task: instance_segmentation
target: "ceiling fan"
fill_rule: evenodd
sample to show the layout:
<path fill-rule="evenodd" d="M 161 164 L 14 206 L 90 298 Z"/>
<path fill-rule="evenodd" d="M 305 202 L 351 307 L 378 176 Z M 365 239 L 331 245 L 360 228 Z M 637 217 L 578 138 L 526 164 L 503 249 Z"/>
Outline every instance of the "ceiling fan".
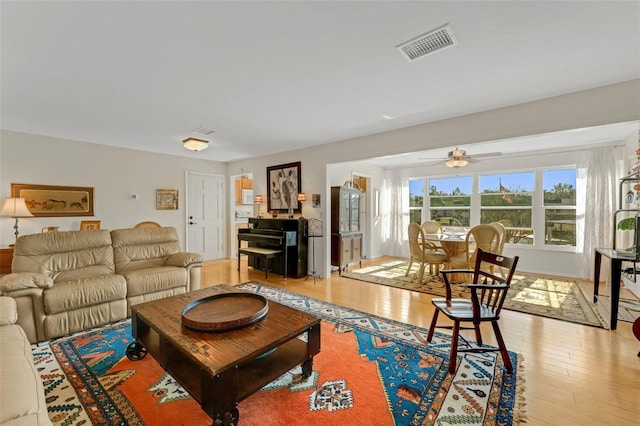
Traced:
<path fill-rule="evenodd" d="M 474 161 L 469 154 L 468 156 L 466 152 L 467 151 L 456 148 L 453 151 L 449 151 L 446 159 L 442 158 L 436 160 L 444 160 L 444 164 L 448 167 L 454 168 L 458 168 L 466 166 L 470 162 Z M 474 159 L 478 158 L 487 157 L 493 157 L 500 156 L 503 154 L 500 152 L 493 152 L 487 153 L 477 154 L 473 156 Z M 427 159 L 426 157 L 421 159 Z"/>

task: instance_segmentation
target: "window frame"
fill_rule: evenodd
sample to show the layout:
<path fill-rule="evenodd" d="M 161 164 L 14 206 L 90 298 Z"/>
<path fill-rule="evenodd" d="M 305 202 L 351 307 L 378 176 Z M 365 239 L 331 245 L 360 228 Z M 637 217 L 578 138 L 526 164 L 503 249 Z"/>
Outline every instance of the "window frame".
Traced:
<path fill-rule="evenodd" d="M 409 202 L 409 222 L 411 222 L 412 212 L 419 210 L 420 212 L 421 221 L 418 223 L 421 224 L 424 222 L 425 202 L 425 191 L 424 189 L 425 179 L 415 178 L 409 178 L 408 180 Z M 411 206 L 411 181 L 422 181 L 422 206 Z"/>
<path fill-rule="evenodd" d="M 505 170 L 495 173 L 487 173 L 475 172 L 466 174 L 448 175 L 437 175 L 419 178 L 415 177 L 410 180 L 423 179 L 423 191 L 427 188 L 423 201 L 423 209 L 422 218 L 431 218 L 431 200 L 427 200 L 431 180 L 468 176 L 472 178 L 472 193 L 470 197 L 470 226 L 480 225 L 480 213 L 482 209 L 479 190 L 480 175 L 499 174 L 506 174 L 528 172 L 534 172 L 534 190 L 532 194 L 532 227 L 534 235 L 532 244 L 515 244 L 507 243 L 507 246 L 516 247 L 520 249 L 531 249 L 570 252 L 579 252 L 580 239 L 576 235 L 576 245 L 552 245 L 546 244 L 545 236 L 545 214 L 547 209 L 544 205 L 544 194 L 543 179 L 545 171 L 551 170 L 574 169 L 577 177 L 579 169 L 577 164 L 567 164 L 550 166 L 525 168 L 512 170 Z M 578 206 L 576 200 L 576 205 L 566 207 L 576 211 L 576 229 L 580 228 L 584 219 L 578 215 Z M 580 181 L 576 178 L 576 194 L 580 193 Z M 513 206 L 517 209 L 530 208 L 526 206 Z M 434 208 L 434 210 L 450 209 L 450 207 Z M 549 208 L 556 208 L 555 205 Z"/>
<path fill-rule="evenodd" d="M 450 176 L 434 177 L 431 179 L 450 179 L 471 177 L 471 193 L 462 195 L 448 195 L 447 197 L 469 197 L 469 206 L 455 206 L 431 207 L 431 197 L 429 194 L 431 185 L 430 179 L 425 180 L 426 188 L 427 188 L 424 200 L 429 202 L 423 202 L 427 211 L 423 213 L 423 219 L 425 216 L 429 220 L 437 220 L 432 217 L 432 212 L 436 211 L 459 210 L 468 212 L 469 224 L 462 223 L 458 226 L 469 227 L 472 222 L 473 224 L 473 211 L 472 209 L 475 190 L 475 181 L 473 176 L 463 175 L 465 176 L 456 176 L 454 177 Z M 443 226 L 447 226 L 447 224 L 443 224 Z"/>
<path fill-rule="evenodd" d="M 521 171 L 512 171 L 488 173 L 477 173 L 478 187 L 477 186 L 478 199 L 478 209 L 479 223 L 482 223 L 482 214 L 483 210 L 487 211 L 494 210 L 526 210 L 530 211 L 530 227 L 515 226 L 510 228 L 512 230 L 520 230 L 531 231 L 531 235 L 533 239 L 531 243 L 526 245 L 532 246 L 536 244 L 535 214 L 534 208 L 536 201 L 536 192 L 540 185 L 537 185 L 536 172 L 535 170 L 525 170 Z M 528 173 L 532 174 L 533 180 L 533 191 L 512 192 L 512 194 L 523 195 L 528 195 L 531 201 L 529 205 L 500 206 L 482 205 L 482 199 L 484 195 L 497 195 L 502 193 L 500 192 L 486 193 L 480 191 L 480 181 L 483 176 L 502 176 L 518 174 L 524 174 Z M 510 245 L 516 245 L 510 243 L 506 243 Z"/>
<path fill-rule="evenodd" d="M 544 231 L 542 240 L 544 248 L 572 248 L 577 247 L 578 241 L 577 231 L 579 224 L 577 199 L 578 199 L 578 166 L 570 167 L 563 167 L 559 166 L 557 167 L 549 167 L 541 168 L 540 179 L 541 192 L 540 193 L 540 205 L 542 210 L 541 215 L 541 226 Z M 570 205 L 545 205 L 544 194 L 544 176 L 546 171 L 562 170 L 566 170 L 571 169 L 575 170 L 576 178 L 574 204 Z M 576 235 L 575 238 L 575 245 L 562 245 L 546 244 L 546 234 L 547 230 L 546 223 L 546 214 L 548 210 L 573 210 L 575 217 L 575 224 L 574 226 Z"/>

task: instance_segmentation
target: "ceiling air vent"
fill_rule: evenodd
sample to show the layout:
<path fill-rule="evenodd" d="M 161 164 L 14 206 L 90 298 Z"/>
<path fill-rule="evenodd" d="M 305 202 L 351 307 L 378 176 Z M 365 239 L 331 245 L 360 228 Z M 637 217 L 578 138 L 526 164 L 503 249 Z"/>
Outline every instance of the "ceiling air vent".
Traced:
<path fill-rule="evenodd" d="M 193 128 L 192 133 L 201 135 L 205 136 L 208 136 L 214 133 L 216 131 L 211 129 L 209 129 L 201 126 L 194 129 Z"/>
<path fill-rule="evenodd" d="M 446 25 L 430 32 L 420 36 L 401 45 L 397 46 L 397 49 L 411 62 L 428 55 L 449 47 L 456 45 L 457 41 L 448 23 Z"/>

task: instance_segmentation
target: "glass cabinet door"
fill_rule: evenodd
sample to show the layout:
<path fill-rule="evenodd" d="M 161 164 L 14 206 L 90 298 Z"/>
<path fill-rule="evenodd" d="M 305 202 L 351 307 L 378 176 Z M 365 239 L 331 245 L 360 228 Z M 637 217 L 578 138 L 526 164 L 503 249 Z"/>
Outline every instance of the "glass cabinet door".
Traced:
<path fill-rule="evenodd" d="M 340 207 L 339 205 L 340 211 L 339 217 L 340 225 L 340 232 L 350 232 L 350 194 L 347 192 L 341 192 L 340 195 Z"/>
<path fill-rule="evenodd" d="M 350 231 L 360 231 L 359 220 L 359 202 L 360 196 L 356 193 L 350 193 Z"/>

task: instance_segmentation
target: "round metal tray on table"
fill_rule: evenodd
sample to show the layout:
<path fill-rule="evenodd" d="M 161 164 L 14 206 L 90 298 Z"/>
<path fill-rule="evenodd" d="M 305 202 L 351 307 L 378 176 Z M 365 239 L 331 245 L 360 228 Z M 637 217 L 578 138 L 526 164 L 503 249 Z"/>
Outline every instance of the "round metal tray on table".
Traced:
<path fill-rule="evenodd" d="M 254 323 L 265 317 L 268 311 L 268 303 L 265 297 L 256 294 L 240 292 L 236 293 L 226 293 L 206 297 L 187 304 L 182 313 L 182 324 L 186 327 L 200 331 L 225 331 L 243 327 Z"/>

